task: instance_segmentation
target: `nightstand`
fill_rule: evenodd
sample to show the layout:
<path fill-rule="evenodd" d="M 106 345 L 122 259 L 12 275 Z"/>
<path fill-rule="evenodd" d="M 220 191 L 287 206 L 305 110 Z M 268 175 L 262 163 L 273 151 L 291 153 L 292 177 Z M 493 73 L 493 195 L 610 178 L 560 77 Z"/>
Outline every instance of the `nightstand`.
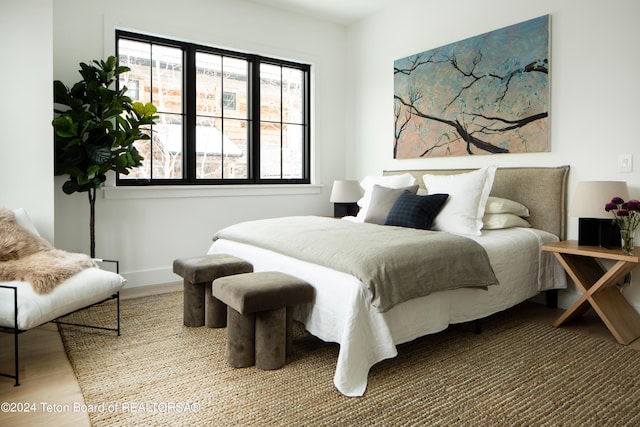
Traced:
<path fill-rule="evenodd" d="M 583 295 L 554 322 L 553 326 L 557 327 L 584 314 L 588 309 L 592 307 L 619 343 L 626 345 L 640 337 L 640 315 L 624 297 L 615 285 L 636 267 L 640 262 L 640 247 L 635 247 L 632 255 L 625 255 L 620 248 L 609 249 L 597 246 L 579 246 L 577 241 L 571 240 L 541 246 L 542 250 L 552 252 L 569 275 Z M 601 263 L 599 259 L 614 261 L 614 265 L 607 270 Z"/>

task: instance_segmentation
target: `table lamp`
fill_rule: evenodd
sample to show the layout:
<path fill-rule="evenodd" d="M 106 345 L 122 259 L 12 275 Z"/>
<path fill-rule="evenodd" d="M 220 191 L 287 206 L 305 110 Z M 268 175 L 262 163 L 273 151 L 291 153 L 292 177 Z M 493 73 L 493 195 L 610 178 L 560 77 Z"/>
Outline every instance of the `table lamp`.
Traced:
<path fill-rule="evenodd" d="M 330 198 L 330 202 L 334 203 L 334 217 L 353 216 L 357 215 L 359 209 L 357 202 L 361 197 L 361 191 L 358 181 L 344 180 L 336 180 L 333 185 Z"/>
<path fill-rule="evenodd" d="M 606 248 L 621 247 L 619 228 L 612 223 L 612 214 L 605 211 L 605 206 L 614 197 L 620 197 L 626 201 L 629 197 L 627 185 L 625 181 L 579 181 L 569 211 L 569 216 L 579 217 L 578 245 L 601 246 Z"/>

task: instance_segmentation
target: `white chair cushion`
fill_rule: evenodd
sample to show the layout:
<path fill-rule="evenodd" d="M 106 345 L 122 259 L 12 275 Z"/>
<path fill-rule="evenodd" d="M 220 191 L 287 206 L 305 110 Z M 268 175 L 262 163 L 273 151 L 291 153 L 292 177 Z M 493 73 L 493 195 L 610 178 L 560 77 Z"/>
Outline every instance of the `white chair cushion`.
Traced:
<path fill-rule="evenodd" d="M 76 274 L 59 285 L 51 293 L 39 295 L 35 293 L 28 282 L 0 282 L 0 284 L 18 288 L 18 329 L 25 330 L 35 327 L 61 316 L 103 300 L 118 292 L 125 285 L 126 280 L 118 274 L 97 268 L 90 268 Z M 14 291 L 10 289 L 0 288 L 0 326 L 14 327 Z"/>

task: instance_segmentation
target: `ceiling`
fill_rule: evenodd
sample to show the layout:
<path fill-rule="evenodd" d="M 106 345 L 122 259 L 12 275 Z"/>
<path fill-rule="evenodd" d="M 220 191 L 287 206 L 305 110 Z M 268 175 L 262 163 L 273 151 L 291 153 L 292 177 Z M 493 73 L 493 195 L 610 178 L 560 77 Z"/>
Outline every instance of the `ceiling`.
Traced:
<path fill-rule="evenodd" d="M 254 2 L 298 13 L 306 14 L 340 24 L 348 24 L 364 18 L 380 10 L 385 6 L 392 3 L 394 0 L 251 0 Z"/>

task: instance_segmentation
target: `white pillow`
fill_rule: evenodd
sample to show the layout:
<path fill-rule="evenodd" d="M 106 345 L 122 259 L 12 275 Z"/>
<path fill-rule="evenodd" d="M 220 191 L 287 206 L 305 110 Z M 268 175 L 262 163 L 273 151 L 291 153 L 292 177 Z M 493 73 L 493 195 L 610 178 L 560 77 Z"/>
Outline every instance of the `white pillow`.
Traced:
<path fill-rule="evenodd" d="M 40 236 L 40 235 L 32 221 L 24 208 L 13 209 L 13 211 L 16 217 L 16 223 L 29 231 L 36 236 Z"/>
<path fill-rule="evenodd" d="M 410 174 L 406 173 L 401 175 L 377 176 L 368 176 L 363 179 L 360 184 L 364 191 L 364 195 L 358 202 L 360 209 L 355 219 L 360 222 L 364 222 L 367 215 L 368 208 L 369 206 L 374 185 L 378 185 L 384 187 L 394 189 L 411 186 L 415 183 L 415 178 Z"/>
<path fill-rule="evenodd" d="M 529 222 L 517 215 L 509 213 L 495 213 L 497 214 L 486 213 L 483 218 L 484 229 L 499 229 L 515 227 L 531 227 L 531 224 Z"/>
<path fill-rule="evenodd" d="M 515 201 L 508 199 L 493 196 L 489 196 L 486 204 L 485 213 L 490 214 L 510 213 L 522 217 L 526 217 L 530 216 L 529 209 L 525 206 Z"/>
<path fill-rule="evenodd" d="M 435 219 L 433 229 L 457 234 L 480 235 L 483 224 L 482 220 L 485 212 L 485 207 L 495 177 L 496 166 L 489 166 L 468 173 L 451 175 L 424 175 L 423 179 L 429 194 L 443 193 L 449 195 L 449 199 Z"/>

